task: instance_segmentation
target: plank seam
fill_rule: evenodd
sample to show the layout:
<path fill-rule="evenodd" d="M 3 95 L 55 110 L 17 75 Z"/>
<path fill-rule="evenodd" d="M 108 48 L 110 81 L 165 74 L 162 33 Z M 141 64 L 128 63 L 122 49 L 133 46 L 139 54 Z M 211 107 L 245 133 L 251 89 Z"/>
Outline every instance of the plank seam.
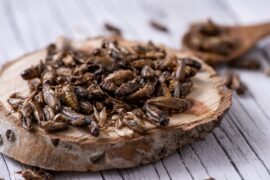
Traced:
<path fill-rule="evenodd" d="M 153 163 L 150 164 L 154 167 L 156 174 L 157 174 L 159 179 L 160 179 L 160 176 L 156 168 Z"/>
<path fill-rule="evenodd" d="M 228 139 L 231 144 L 233 145 L 234 144 L 232 140 L 228 134 L 225 130 L 225 129 L 220 126 L 219 128 L 221 132 L 222 131 Z M 247 160 L 242 150 L 238 147 L 232 146 L 234 147 L 244 156 L 246 160 Z M 216 136 L 216 133 L 215 134 Z"/>
<path fill-rule="evenodd" d="M 196 180 L 195 179 L 192 174 L 190 170 L 188 168 L 184 161 L 183 162 L 182 156 L 179 152 L 178 150 L 176 151 L 179 153 L 177 153 L 179 156 L 185 168 L 190 175 L 192 179 L 192 180 Z"/>
<path fill-rule="evenodd" d="M 193 145 L 189 145 L 191 149 L 194 153 L 196 157 L 197 157 L 201 165 L 202 165 L 205 170 L 207 175 L 210 177 L 210 173 L 209 173 L 207 168 L 200 158 L 197 152 L 194 150 Z"/>
<path fill-rule="evenodd" d="M 124 180 L 124 177 L 122 173 L 119 169 L 116 169 L 116 170 L 121 178 L 123 179 L 121 180 Z"/>
<path fill-rule="evenodd" d="M 172 180 L 172 178 L 167 168 L 164 163 L 163 159 L 161 159 L 161 162 L 169 178 Z"/>
<path fill-rule="evenodd" d="M 103 180 L 106 180 L 104 176 L 102 171 L 100 171 L 100 174 Z"/>

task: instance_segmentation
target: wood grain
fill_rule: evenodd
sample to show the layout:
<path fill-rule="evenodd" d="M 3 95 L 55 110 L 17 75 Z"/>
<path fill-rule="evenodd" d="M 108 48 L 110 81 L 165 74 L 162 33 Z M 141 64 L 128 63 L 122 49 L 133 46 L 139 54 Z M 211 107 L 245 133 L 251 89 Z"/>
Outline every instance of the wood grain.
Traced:
<path fill-rule="evenodd" d="M 110 1 L 100 0 L 94 0 L 90 1 L 84 0 L 77 1 L 73 0 L 57 0 L 53 1 L 31 0 L 19 1 L 11 0 L 7 1 L 3 0 L 0 3 L 0 20 L 1 24 L 0 45 L 0 62 L 4 63 L 7 59 L 12 59 L 24 53 L 44 46 L 60 35 L 65 35 L 78 38 L 106 33 L 102 26 L 105 21 L 109 21 L 122 29 L 125 37 L 130 39 L 145 40 L 151 39 L 157 42 L 161 42 L 173 47 L 179 48 L 180 39 L 190 22 L 201 20 L 210 17 L 219 23 L 236 24 L 245 24 L 266 21 L 270 21 L 269 6 L 269 0 L 222 0 L 218 1 L 212 0 L 204 0 L 193 2 L 186 0 L 179 1 L 175 0 L 166 1 L 162 0 L 131 1 L 119 0 Z M 56 179 L 160 179 L 204 179 L 210 176 L 219 179 L 269 179 L 270 159 L 269 145 L 270 141 L 270 120 L 269 103 L 270 97 L 268 93 L 270 89 L 269 84 L 269 78 L 261 73 L 254 72 L 240 71 L 240 76 L 250 89 L 245 97 L 234 96 L 234 104 L 220 127 L 204 141 L 195 143 L 179 152 L 158 162 L 138 168 L 123 170 L 116 170 L 94 173 L 77 174 L 73 173 L 63 174 L 55 174 Z M 21 170 L 24 166 L 4 156 L 0 156 L 0 177 L 7 179 L 18 179 L 16 171 Z M 269 52 L 269 46 L 264 44 L 246 56 L 256 57 L 261 60 L 270 62 L 269 56 L 265 56 L 264 51 Z M 151 28 L 148 23 L 150 19 L 158 20 L 167 25 L 170 30 L 169 34 L 158 32 Z"/>

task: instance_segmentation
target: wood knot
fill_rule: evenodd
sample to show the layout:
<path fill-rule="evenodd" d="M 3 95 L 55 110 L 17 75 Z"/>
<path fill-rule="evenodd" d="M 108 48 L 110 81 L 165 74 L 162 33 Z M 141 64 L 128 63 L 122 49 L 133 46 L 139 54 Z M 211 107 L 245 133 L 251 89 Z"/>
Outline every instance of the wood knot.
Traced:
<path fill-rule="evenodd" d="M 106 156 L 105 152 L 103 152 L 93 155 L 89 158 L 92 163 L 95 164 L 104 164 L 105 160 L 105 154 Z"/>
<path fill-rule="evenodd" d="M 52 145 L 55 147 L 57 147 L 59 144 L 60 140 L 57 138 L 51 138 L 50 140 Z"/>
<path fill-rule="evenodd" d="M 15 134 L 12 130 L 8 129 L 6 132 L 6 134 L 5 134 L 8 141 L 10 142 L 14 142 L 16 138 L 15 139 Z"/>

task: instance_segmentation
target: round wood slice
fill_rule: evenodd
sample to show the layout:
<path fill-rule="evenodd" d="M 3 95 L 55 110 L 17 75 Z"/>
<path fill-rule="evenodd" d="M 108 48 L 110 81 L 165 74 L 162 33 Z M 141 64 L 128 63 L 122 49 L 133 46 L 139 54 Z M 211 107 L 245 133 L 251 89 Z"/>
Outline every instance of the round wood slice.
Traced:
<path fill-rule="evenodd" d="M 99 137 L 94 137 L 84 130 L 80 128 L 70 127 L 68 130 L 55 133 L 46 133 L 43 129 L 38 129 L 34 132 L 29 132 L 20 126 L 18 116 L 12 112 L 7 100 L 10 95 L 14 92 L 18 92 L 29 93 L 27 82 L 20 77 L 20 72 L 30 66 L 36 64 L 47 55 L 46 49 L 42 49 L 37 51 L 23 56 L 3 66 L 0 72 L 0 82 L 1 86 L 0 91 L 0 131 L 2 142 L 0 140 L 0 151 L 4 154 L 12 158 L 25 164 L 51 170 L 60 171 L 95 171 L 114 168 L 124 168 L 133 167 L 152 162 L 158 160 L 171 154 L 179 148 L 196 140 L 201 140 L 219 124 L 222 117 L 228 110 L 231 104 L 231 92 L 225 88 L 224 82 L 211 67 L 199 60 L 202 64 L 202 70 L 196 76 L 192 78 L 194 86 L 188 97 L 194 101 L 193 107 L 184 113 L 171 115 L 168 127 L 160 128 L 147 123 L 147 133 L 144 135 L 137 134 L 127 128 L 120 130 L 102 131 Z M 95 47 L 100 47 L 103 37 L 91 39 L 81 42 L 72 42 L 73 48 L 89 51 Z M 168 55 L 175 54 L 180 57 L 192 56 L 184 52 L 166 48 Z M 132 46 L 139 43 L 119 39 L 119 42 L 127 46 Z M 14 138 L 10 138 L 10 132 L 14 133 Z"/>

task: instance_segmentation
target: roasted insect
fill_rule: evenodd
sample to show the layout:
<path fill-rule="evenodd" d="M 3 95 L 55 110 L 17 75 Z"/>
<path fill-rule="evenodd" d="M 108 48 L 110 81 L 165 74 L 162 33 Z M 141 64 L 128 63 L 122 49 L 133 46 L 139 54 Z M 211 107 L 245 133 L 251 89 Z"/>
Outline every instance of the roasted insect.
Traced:
<path fill-rule="evenodd" d="M 166 26 L 163 26 L 165 25 L 158 23 L 160 22 L 154 21 L 150 21 L 150 25 L 155 29 L 159 31 L 166 32 L 168 32 L 169 31 Z"/>
<path fill-rule="evenodd" d="M 197 24 L 191 27 L 190 34 L 190 38 L 188 42 L 190 47 L 198 51 L 199 51 L 216 54 L 225 56 L 229 55 L 232 51 L 236 50 L 239 46 L 239 39 L 236 38 L 238 37 L 231 37 L 228 32 L 226 28 L 223 28 L 217 25 L 210 20 L 209 19 L 206 23 Z"/>
<path fill-rule="evenodd" d="M 28 81 L 30 93 L 26 98 L 19 93 L 13 93 L 8 100 L 13 111 L 18 113 L 22 127 L 31 130 L 38 127 L 49 133 L 66 130 L 70 126 L 87 129 L 92 136 L 96 137 L 105 130 L 112 130 L 120 136 L 131 136 L 135 133 L 146 133 L 149 122 L 158 127 L 162 127 L 169 124 L 169 116 L 173 113 L 179 113 L 183 112 L 192 106 L 192 101 L 186 98 L 193 86 L 191 77 L 195 76 L 201 69 L 201 64 L 196 60 L 189 58 L 182 58 L 175 55 L 168 55 L 165 49 L 150 42 L 144 45 L 139 45 L 129 46 L 116 40 L 109 39 L 105 39 L 98 48 L 88 51 L 90 52 L 79 51 L 71 47 L 71 44 L 65 45 L 65 41 L 61 41 L 60 45 L 50 45 L 47 50 L 47 57 L 37 65 L 24 70 L 21 74 L 22 78 Z M 206 30 L 214 32 L 209 33 L 214 35 L 217 31 L 214 26 Z M 234 88 L 237 86 L 237 81 L 233 80 Z"/>
<path fill-rule="evenodd" d="M 44 100 L 48 106 L 49 106 L 53 109 L 57 111 L 61 108 L 61 104 L 59 99 L 57 97 L 55 92 L 50 88 L 49 84 L 45 83 L 43 86 L 43 88 L 42 88 Z"/>
<path fill-rule="evenodd" d="M 127 126 L 135 131 L 140 133 L 144 133 L 146 130 L 146 128 L 145 128 L 143 120 L 141 119 L 133 113 L 132 112 L 128 112 L 125 116 L 124 114 L 123 121 L 123 123 Z"/>
<path fill-rule="evenodd" d="M 169 119 L 168 114 L 164 111 L 163 111 L 160 109 L 152 105 L 146 104 L 145 103 L 144 109 L 149 120 L 151 122 L 155 124 L 157 124 L 161 126 L 164 126 L 168 124 L 169 123 Z"/>
<path fill-rule="evenodd" d="M 22 171 L 20 171 L 16 173 L 21 174 L 22 177 L 26 180 L 52 180 L 53 178 L 53 176 L 47 172 L 44 171 L 40 169 L 39 170 L 35 169 L 25 169 Z"/>
<path fill-rule="evenodd" d="M 153 105 L 160 108 L 165 109 L 178 111 L 182 111 L 187 109 L 187 105 L 189 100 L 187 99 L 183 99 L 175 97 L 171 97 L 162 96 L 158 97 L 152 98 L 146 101 L 147 104 Z"/>
<path fill-rule="evenodd" d="M 79 111 L 79 107 L 80 108 L 78 100 L 73 87 L 69 84 L 65 85 L 64 86 L 61 90 L 62 98 L 65 104 L 69 105 L 68 106 L 73 108 L 74 110 Z"/>
<path fill-rule="evenodd" d="M 63 119 L 65 119 L 68 123 L 73 125 L 76 126 L 80 126 L 84 124 L 85 122 L 86 117 L 85 116 L 74 111 L 72 108 L 68 107 L 64 107 L 62 111 L 63 116 L 62 114 Z"/>
<path fill-rule="evenodd" d="M 105 29 L 117 35 L 121 36 L 122 33 L 120 29 L 117 27 L 109 23 L 105 23 L 104 25 Z"/>

